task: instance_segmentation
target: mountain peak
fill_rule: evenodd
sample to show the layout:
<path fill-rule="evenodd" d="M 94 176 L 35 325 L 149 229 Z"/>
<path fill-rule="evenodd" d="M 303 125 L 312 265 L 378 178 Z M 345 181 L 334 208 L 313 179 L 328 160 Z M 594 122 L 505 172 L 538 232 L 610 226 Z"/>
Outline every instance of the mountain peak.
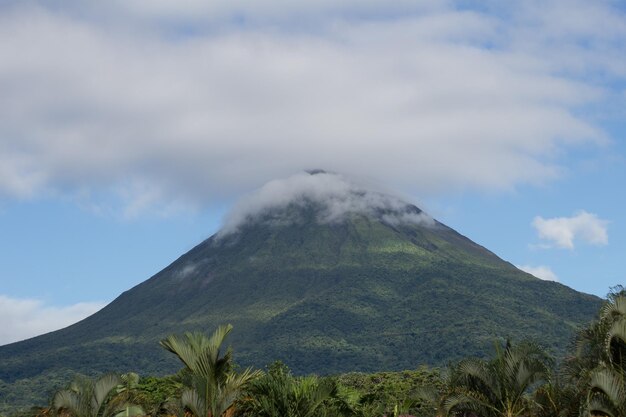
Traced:
<path fill-rule="evenodd" d="M 262 222 L 283 225 L 298 221 L 299 216 L 298 211 L 314 208 L 316 222 L 322 224 L 339 223 L 354 215 L 363 215 L 374 218 L 394 226 L 402 224 L 417 224 L 427 226 L 435 226 L 434 219 L 415 206 L 396 196 L 378 191 L 374 187 L 360 183 L 342 175 L 318 169 L 314 169 L 297 174 L 287 178 L 270 181 L 254 192 L 240 200 L 226 217 L 224 224 L 218 235 L 223 236 L 238 232 L 244 225 Z"/>

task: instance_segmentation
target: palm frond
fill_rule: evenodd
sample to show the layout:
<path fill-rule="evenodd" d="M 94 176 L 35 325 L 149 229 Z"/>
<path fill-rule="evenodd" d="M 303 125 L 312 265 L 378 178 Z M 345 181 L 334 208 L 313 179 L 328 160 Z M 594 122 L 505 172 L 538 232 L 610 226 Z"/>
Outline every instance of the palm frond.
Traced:
<path fill-rule="evenodd" d="M 626 297 L 619 295 L 612 298 L 612 300 L 604 305 L 601 310 L 601 319 L 614 319 L 620 317 L 626 317 Z"/>
<path fill-rule="evenodd" d="M 184 389 L 181 395 L 181 403 L 182 407 L 190 410 L 195 416 L 200 417 L 208 417 L 208 408 L 206 403 L 196 390 L 192 389 Z"/>
<path fill-rule="evenodd" d="M 618 417 L 622 417 L 616 409 L 614 404 L 605 396 L 599 393 L 595 393 L 590 395 L 587 402 L 586 406 L 583 411 L 583 412 L 589 416 L 597 416 Z"/>
<path fill-rule="evenodd" d="M 591 393 L 599 392 L 606 396 L 609 401 L 619 407 L 626 405 L 626 394 L 624 384 L 624 376 L 608 368 L 599 369 L 592 373 L 591 377 L 590 390 Z"/>
<path fill-rule="evenodd" d="M 77 417 L 87 417 L 86 411 L 84 408 L 79 393 L 69 389 L 59 391 L 54 395 L 53 402 L 53 406 L 55 410 L 67 410 L 71 414 Z"/>
<path fill-rule="evenodd" d="M 117 387 L 122 381 L 119 375 L 115 374 L 106 374 L 98 379 L 94 384 L 92 396 L 90 404 L 92 416 L 97 416 L 99 413 L 107 397 L 113 389 Z"/>
<path fill-rule="evenodd" d="M 160 345 L 164 347 L 164 348 L 177 356 L 185 366 L 193 372 L 196 368 L 197 355 L 197 351 L 193 346 L 193 344 L 189 342 L 192 338 L 190 333 L 186 333 L 183 337 L 176 335 L 169 335 L 167 338 L 160 341 Z"/>
<path fill-rule="evenodd" d="M 611 343 L 616 339 L 622 342 L 622 343 L 626 343 L 626 316 L 622 319 L 614 322 L 608 332 L 606 338 L 606 344 L 605 349 L 610 350 L 611 348 Z"/>

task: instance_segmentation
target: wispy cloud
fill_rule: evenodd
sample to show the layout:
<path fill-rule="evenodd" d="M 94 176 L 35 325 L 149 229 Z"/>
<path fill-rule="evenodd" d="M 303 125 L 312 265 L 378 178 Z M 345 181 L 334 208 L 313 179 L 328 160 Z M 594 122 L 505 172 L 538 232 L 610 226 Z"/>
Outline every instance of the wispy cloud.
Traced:
<path fill-rule="evenodd" d="M 559 178 L 564 169 L 557 156 L 582 143 L 600 143 L 605 139 L 602 130 L 575 110 L 582 106 L 602 105 L 607 92 L 601 81 L 626 78 L 626 59 L 621 48 L 626 17 L 609 2 L 565 2 L 557 0 L 532 3 L 534 7 L 509 4 L 514 10 L 470 10 L 445 1 L 349 2 L 212 2 L 188 1 L 175 3 L 136 0 L 104 2 L 10 2 L 0 8 L 0 195 L 27 198 L 49 192 L 65 194 L 110 190 L 127 205 L 124 213 L 132 218 L 150 206 L 178 201 L 202 204 L 256 187 L 272 178 L 283 177 L 308 167 L 320 167 L 391 182 L 404 191 L 425 193 L 464 187 L 506 189 L 521 183 L 537 183 Z"/>
<path fill-rule="evenodd" d="M 224 236 L 237 231 L 242 225 L 268 215 L 272 210 L 288 207 L 289 205 L 302 206 L 313 203 L 319 205 L 317 221 L 321 223 L 332 223 L 344 220 L 346 216 L 354 213 L 378 216 L 384 221 L 392 225 L 409 224 L 421 224 L 429 227 L 435 225 L 434 219 L 425 213 L 410 207 L 406 202 L 395 196 L 378 191 L 372 185 L 358 184 L 356 181 L 335 173 L 319 172 L 314 175 L 305 172 L 282 179 L 272 180 L 253 193 L 241 199 L 228 214 L 218 236 Z M 298 218 L 285 218 L 282 211 L 277 219 L 271 216 L 266 221 L 275 224 L 289 224 L 302 220 Z"/>
<path fill-rule="evenodd" d="M 0 345 L 6 344 L 22 340 L 66 327 L 83 319 L 104 307 L 104 303 L 96 302 L 80 303 L 68 306 L 51 306 L 40 300 L 24 298 L 16 298 L 0 295 L 0 317 L 2 317 L 2 326 L 0 326 Z"/>
<path fill-rule="evenodd" d="M 535 217 L 531 225 L 537 230 L 539 238 L 545 242 L 544 246 L 571 249 L 575 249 L 575 242 L 580 241 L 592 245 L 608 245 L 608 234 L 607 229 L 609 222 L 600 218 L 596 215 L 585 211 L 581 211 L 570 217 L 561 217 L 545 219 L 540 216 Z"/>
<path fill-rule="evenodd" d="M 556 274 L 552 271 L 550 267 L 546 266 L 517 265 L 517 269 L 518 268 L 540 279 L 550 281 L 554 281 L 558 282 L 559 280 Z"/>

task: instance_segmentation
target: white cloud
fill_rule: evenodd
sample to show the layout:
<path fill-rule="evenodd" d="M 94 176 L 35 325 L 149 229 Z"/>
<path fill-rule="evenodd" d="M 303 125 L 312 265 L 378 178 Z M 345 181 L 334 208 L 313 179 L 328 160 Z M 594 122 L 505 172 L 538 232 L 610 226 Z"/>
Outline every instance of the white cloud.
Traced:
<path fill-rule="evenodd" d="M 517 268 L 522 270 L 540 279 L 550 281 L 554 281 L 558 282 L 559 280 L 556 274 L 547 266 L 538 266 L 522 265 L 518 265 Z"/>
<path fill-rule="evenodd" d="M 82 303 L 60 307 L 48 305 L 41 300 L 33 299 L 16 298 L 0 295 L 0 317 L 2 317 L 2 326 L 0 326 L 0 345 L 11 343 L 63 328 L 77 322 L 103 308 L 105 304 L 96 302 Z"/>
<path fill-rule="evenodd" d="M 177 270 L 174 274 L 175 277 L 179 279 L 183 279 L 193 274 L 197 271 L 198 265 L 197 263 L 186 263 L 181 269 Z"/>
<path fill-rule="evenodd" d="M 562 217 L 546 219 L 540 216 L 535 217 L 532 223 L 533 227 L 537 230 L 539 238 L 548 242 L 548 246 L 569 249 L 574 249 L 576 240 L 592 245 L 608 245 L 608 235 L 607 228 L 609 222 L 601 219 L 596 215 L 585 211 L 581 211 L 570 217 Z"/>
<path fill-rule="evenodd" d="M 559 177 L 564 171 L 557 156 L 580 144 L 603 142 L 603 132 L 575 110 L 603 102 L 603 84 L 578 76 L 582 73 L 607 74 L 609 80 L 622 76 L 620 69 L 626 62 L 614 40 L 622 34 L 623 14 L 613 13 L 609 2 L 593 6 L 594 21 L 612 16 L 601 26 L 579 25 L 566 2 L 555 1 L 524 10 L 519 19 L 508 21 L 494 14 L 456 9 L 448 1 L 400 2 L 367 1 L 331 2 L 215 2 L 185 1 L 173 10 L 168 2 L 131 1 L 126 2 L 66 2 L 48 7 L 49 2 L 20 2 L 0 7 L 0 194 L 24 198 L 47 192 L 70 194 L 91 190 L 111 190 L 127 204 L 124 214 L 131 217 L 154 205 L 182 201 L 202 204 L 257 187 L 269 179 L 288 175 L 310 166 L 381 179 L 407 192 L 425 193 L 464 187 L 506 189 L 521 183 L 539 183 Z M 540 12 L 567 12 L 568 20 L 545 21 Z M 585 67 L 575 74 L 568 69 L 575 60 Z"/>
<path fill-rule="evenodd" d="M 434 227 L 435 221 L 424 212 L 419 212 L 397 197 L 377 191 L 370 185 L 357 184 L 355 181 L 334 173 L 319 172 L 314 175 L 307 173 L 297 174 L 287 178 L 270 181 L 255 192 L 240 200 L 229 213 L 218 235 L 223 236 L 237 231 L 239 227 L 249 221 L 258 219 L 276 208 L 283 208 L 291 205 L 302 206 L 312 202 L 320 205 L 319 215 L 317 219 L 320 223 L 332 223 L 343 220 L 346 215 L 357 213 L 378 216 L 384 221 L 392 225 L 409 224 L 420 224 Z M 301 220 L 297 218 L 271 217 L 263 221 L 273 223 L 288 224 Z"/>

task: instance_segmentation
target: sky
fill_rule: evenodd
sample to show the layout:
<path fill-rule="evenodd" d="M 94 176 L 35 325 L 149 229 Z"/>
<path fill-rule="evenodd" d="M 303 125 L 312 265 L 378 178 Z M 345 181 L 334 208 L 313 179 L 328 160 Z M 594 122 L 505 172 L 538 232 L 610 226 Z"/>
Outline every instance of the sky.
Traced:
<path fill-rule="evenodd" d="M 0 1 L 0 322 L 0 345 L 60 328 L 87 316 L 166 266 L 220 228 L 236 201 L 277 178 L 291 178 L 306 169 L 321 168 L 364 181 L 415 204 L 434 217 L 538 278 L 554 280 L 580 291 L 604 297 L 611 287 L 625 282 L 626 224 L 626 8 L 622 1 L 524 0 L 518 2 L 445 0 L 245 1 L 156 0 L 66 1 Z"/>

